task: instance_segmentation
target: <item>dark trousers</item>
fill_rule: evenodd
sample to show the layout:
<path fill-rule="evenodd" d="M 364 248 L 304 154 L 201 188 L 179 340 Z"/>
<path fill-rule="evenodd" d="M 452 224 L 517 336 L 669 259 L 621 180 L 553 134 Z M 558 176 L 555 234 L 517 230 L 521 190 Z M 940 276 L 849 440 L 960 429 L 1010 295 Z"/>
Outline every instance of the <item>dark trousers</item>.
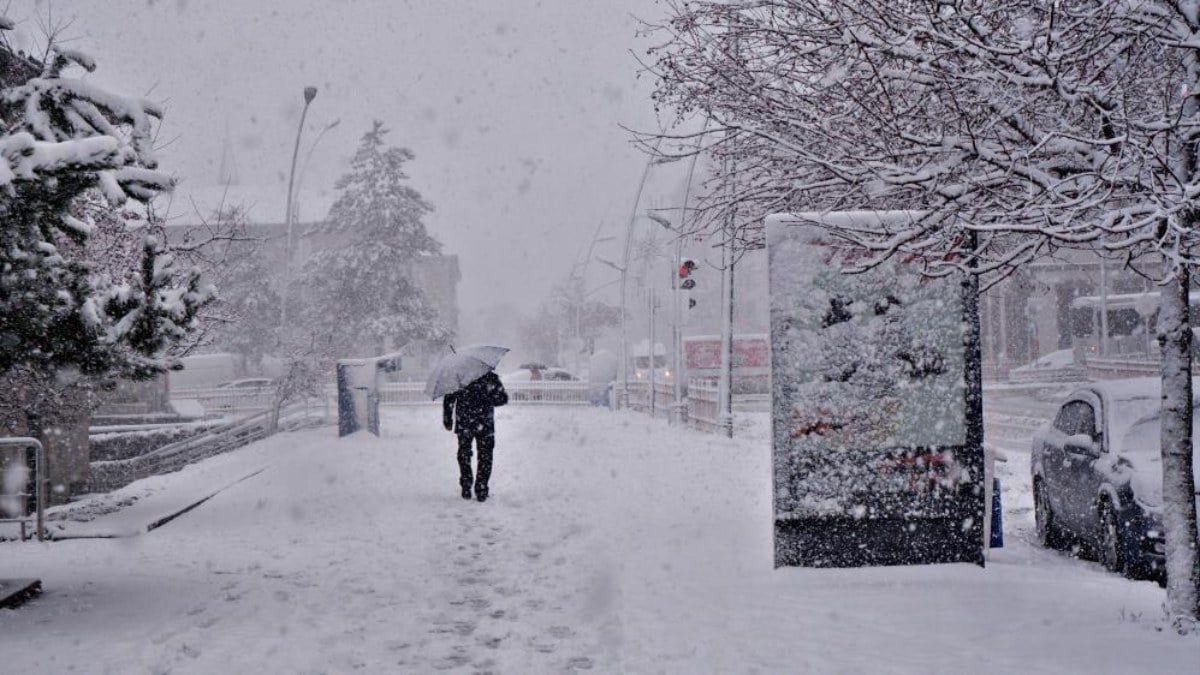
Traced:
<path fill-rule="evenodd" d="M 492 434 L 476 436 L 470 434 L 458 433 L 458 450 L 457 457 L 460 470 L 460 484 L 463 489 L 469 489 L 474 485 L 476 494 L 486 494 L 491 473 L 493 450 L 495 446 L 495 438 Z M 478 452 L 477 473 L 473 481 L 471 459 L 473 438 Z"/>

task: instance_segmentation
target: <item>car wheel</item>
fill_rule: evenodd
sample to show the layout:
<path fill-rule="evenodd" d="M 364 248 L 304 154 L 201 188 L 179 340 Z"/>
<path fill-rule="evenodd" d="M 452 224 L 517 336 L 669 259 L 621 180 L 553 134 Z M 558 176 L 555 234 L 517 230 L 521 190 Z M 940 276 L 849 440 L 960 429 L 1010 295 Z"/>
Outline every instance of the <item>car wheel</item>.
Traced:
<path fill-rule="evenodd" d="M 1062 537 L 1058 531 L 1053 511 L 1040 479 L 1034 483 L 1034 498 L 1036 531 L 1039 543 L 1044 547 L 1052 549 L 1061 549 L 1063 545 Z"/>
<path fill-rule="evenodd" d="M 1103 501 L 1100 505 L 1098 515 L 1099 527 L 1097 535 L 1098 552 L 1100 561 L 1108 571 L 1124 573 L 1125 569 L 1121 545 L 1120 528 L 1117 516 L 1114 509 L 1108 501 Z"/>

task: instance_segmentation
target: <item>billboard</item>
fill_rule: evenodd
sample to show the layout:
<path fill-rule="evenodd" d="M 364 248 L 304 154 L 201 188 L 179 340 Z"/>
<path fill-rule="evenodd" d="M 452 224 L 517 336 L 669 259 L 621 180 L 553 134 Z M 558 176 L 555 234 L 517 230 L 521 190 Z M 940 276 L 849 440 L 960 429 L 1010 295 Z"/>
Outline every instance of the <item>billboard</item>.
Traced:
<path fill-rule="evenodd" d="M 982 533 L 984 507 L 982 438 L 972 428 L 968 382 L 979 382 L 967 372 L 979 363 L 968 356 L 973 315 L 966 311 L 969 287 L 962 277 L 926 278 L 914 266 L 893 260 L 857 274 L 844 274 L 861 254 L 829 237 L 811 221 L 824 216 L 773 216 L 767 220 L 771 323 L 772 415 L 776 564 L 828 567 L 946 562 L 983 562 Z"/>
<path fill-rule="evenodd" d="M 714 374 L 719 371 L 721 364 L 721 337 L 717 335 L 704 335 L 683 337 L 683 342 L 686 371 L 696 376 L 703 374 Z M 734 335 L 731 343 L 732 361 L 732 369 L 757 369 L 764 373 L 768 372 L 769 364 L 769 340 L 767 335 Z"/>

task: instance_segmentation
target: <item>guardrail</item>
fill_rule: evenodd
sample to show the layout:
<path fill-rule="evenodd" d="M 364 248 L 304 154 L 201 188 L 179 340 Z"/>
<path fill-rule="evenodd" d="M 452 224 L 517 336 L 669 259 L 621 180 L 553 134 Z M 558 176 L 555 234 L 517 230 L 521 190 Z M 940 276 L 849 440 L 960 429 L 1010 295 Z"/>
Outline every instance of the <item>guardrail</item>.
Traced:
<path fill-rule="evenodd" d="M 35 507 L 36 535 L 38 541 L 44 540 L 45 527 L 44 529 L 46 497 L 48 482 L 45 470 L 46 461 L 44 448 L 38 440 L 30 437 L 0 438 L 0 448 L 34 449 L 34 469 L 33 494 L 24 491 L 4 494 L 0 492 L 0 500 L 18 500 L 18 502 L 27 504 L 30 497 L 34 497 Z M 28 513 L 24 517 L 0 519 L 0 522 L 19 522 L 21 541 L 27 539 L 27 531 Z M 6 489 L 9 482 L 6 474 L 0 482 L 0 489 Z M 27 487 L 29 481 L 21 481 Z M 28 463 L 28 452 L 25 458 Z"/>
<path fill-rule="evenodd" d="M 508 383 L 505 387 L 510 403 L 538 405 L 585 405 L 589 403 L 589 383 L 582 381 L 532 381 Z M 441 400 L 431 400 L 424 392 L 424 384 L 417 382 L 385 383 L 379 387 L 380 406 L 441 405 Z"/>
<path fill-rule="evenodd" d="M 1088 373 L 1100 378 L 1119 378 L 1160 375 L 1161 371 L 1161 360 L 1147 357 L 1138 358 L 1130 356 L 1124 357 L 1089 357 L 1086 362 L 1086 366 Z"/>
<path fill-rule="evenodd" d="M 271 435 L 271 418 L 272 411 L 268 410 L 230 423 L 212 432 L 167 445 L 136 457 L 91 463 L 91 490 L 95 492 L 109 492 L 145 477 L 176 471 L 191 463 L 242 447 Z M 278 424 L 278 431 L 305 428 L 326 419 L 325 409 L 298 403 L 286 408 L 281 412 Z"/>

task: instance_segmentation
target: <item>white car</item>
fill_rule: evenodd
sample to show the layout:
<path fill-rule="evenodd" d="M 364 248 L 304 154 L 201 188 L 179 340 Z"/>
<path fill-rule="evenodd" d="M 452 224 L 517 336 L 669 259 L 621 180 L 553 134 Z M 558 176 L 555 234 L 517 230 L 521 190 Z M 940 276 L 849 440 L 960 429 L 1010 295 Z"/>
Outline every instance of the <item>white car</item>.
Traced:
<path fill-rule="evenodd" d="M 219 389 L 229 389 L 235 391 L 256 391 L 266 389 L 274 386 L 274 381 L 269 378 L 255 377 L 257 378 L 245 378 L 221 383 L 215 386 Z"/>
<path fill-rule="evenodd" d="M 555 381 L 579 381 L 578 377 L 564 369 L 555 367 L 533 369 L 523 368 L 504 374 L 500 376 L 501 381 L 506 384 L 518 382 Z"/>

